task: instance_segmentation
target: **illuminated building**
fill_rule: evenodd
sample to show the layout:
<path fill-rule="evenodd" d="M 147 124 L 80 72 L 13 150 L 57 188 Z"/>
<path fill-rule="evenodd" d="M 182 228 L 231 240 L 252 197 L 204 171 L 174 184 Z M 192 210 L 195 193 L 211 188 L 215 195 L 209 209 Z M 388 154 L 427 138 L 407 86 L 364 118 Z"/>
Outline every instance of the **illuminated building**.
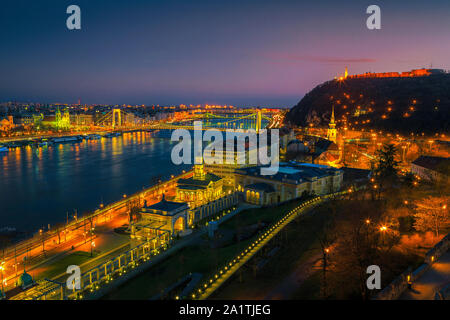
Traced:
<path fill-rule="evenodd" d="M 141 219 L 137 222 L 132 224 L 132 237 L 140 239 L 146 238 L 150 238 L 156 235 L 164 234 L 164 232 L 168 232 L 172 235 L 187 230 L 188 212 L 189 207 L 187 203 L 167 201 L 163 193 L 162 201 L 149 206 L 145 204 L 140 212 Z"/>
<path fill-rule="evenodd" d="M 421 156 L 415 160 L 411 164 L 411 172 L 416 175 L 423 179 L 430 181 L 450 181 L 450 175 L 449 177 L 450 169 L 450 158 L 437 157 L 429 156 Z"/>
<path fill-rule="evenodd" d="M 328 130 L 327 131 L 327 139 L 336 143 L 337 139 L 337 133 L 335 120 L 334 111 L 334 104 L 332 107 L 332 112 Z"/>
<path fill-rule="evenodd" d="M 0 131 L 9 131 L 13 128 L 14 128 L 13 116 L 9 115 L 6 118 L 0 119 Z"/>
<path fill-rule="evenodd" d="M 343 171 L 329 166 L 295 162 L 295 161 L 279 163 L 279 170 L 272 175 L 261 175 L 260 171 L 261 166 L 250 167 L 236 170 L 236 181 L 238 185 L 238 191 L 242 193 L 246 201 L 253 204 L 263 205 L 272 205 L 300 197 L 304 194 L 311 194 L 322 195 L 340 190 L 343 179 Z"/>
<path fill-rule="evenodd" d="M 55 119 L 54 126 L 58 129 L 66 129 L 70 127 L 70 115 L 67 108 L 64 111 L 62 115 L 59 107 L 58 107 L 55 113 Z"/>
<path fill-rule="evenodd" d="M 184 179 L 179 179 L 176 188 L 176 197 L 177 201 L 182 201 L 188 203 L 190 208 L 195 208 L 220 198 L 223 194 L 223 179 L 216 174 L 205 172 L 203 164 L 198 164 L 194 166 L 194 174 L 192 177 Z"/>
<path fill-rule="evenodd" d="M 436 74 L 440 74 L 445 73 L 445 71 L 440 69 L 429 69 L 423 68 L 421 69 L 416 69 L 409 71 L 398 73 L 400 72 L 392 72 L 376 73 L 368 72 L 363 74 L 349 75 L 348 78 L 385 78 L 408 77 L 417 77 L 428 76 Z"/>
<path fill-rule="evenodd" d="M 249 161 L 250 157 L 255 157 L 257 160 L 257 153 L 258 151 L 257 146 L 253 146 L 249 143 L 245 142 L 244 150 L 238 150 L 237 143 L 236 139 L 234 142 L 234 148 L 232 152 L 233 161 L 227 161 L 226 153 L 227 147 L 227 142 L 231 141 L 229 140 L 223 142 L 223 160 L 221 164 L 210 163 L 213 161 L 208 161 L 204 165 L 205 171 L 212 172 L 223 179 L 223 185 L 224 191 L 236 189 L 235 174 L 235 170 L 240 168 L 252 166 L 257 164 L 250 164 Z M 245 163 L 238 163 L 240 158 L 246 159 Z"/>

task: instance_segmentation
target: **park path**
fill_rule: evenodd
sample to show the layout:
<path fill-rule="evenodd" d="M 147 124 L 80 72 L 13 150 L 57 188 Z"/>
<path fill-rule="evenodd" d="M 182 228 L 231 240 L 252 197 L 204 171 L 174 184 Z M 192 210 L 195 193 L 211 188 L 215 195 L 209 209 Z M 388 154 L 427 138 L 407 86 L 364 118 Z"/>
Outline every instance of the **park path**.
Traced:
<path fill-rule="evenodd" d="M 434 300 L 435 294 L 444 286 L 450 282 L 450 251 L 449 251 L 440 257 L 438 261 L 433 264 L 430 269 L 423 274 L 418 280 L 414 282 L 412 286 L 412 290 L 407 290 L 401 295 L 399 299 L 404 300 Z"/>

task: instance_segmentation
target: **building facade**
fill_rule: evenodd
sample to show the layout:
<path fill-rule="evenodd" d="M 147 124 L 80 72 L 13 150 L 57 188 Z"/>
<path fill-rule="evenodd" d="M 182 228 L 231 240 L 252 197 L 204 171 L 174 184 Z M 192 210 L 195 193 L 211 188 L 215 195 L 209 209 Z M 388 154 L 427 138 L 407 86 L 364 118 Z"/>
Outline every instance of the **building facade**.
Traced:
<path fill-rule="evenodd" d="M 439 157 L 427 156 L 421 156 L 415 160 L 411 164 L 411 172 L 416 175 L 425 180 L 430 181 L 437 182 L 444 181 L 450 181 L 450 158 Z"/>
<path fill-rule="evenodd" d="M 241 192 L 246 202 L 262 206 L 273 205 L 300 197 L 306 194 L 311 194 L 322 195 L 338 191 L 341 187 L 343 182 L 343 171 L 329 166 L 295 162 L 293 161 L 279 164 L 279 171 L 271 175 L 260 175 L 261 166 L 240 169 L 236 171 L 236 180 L 238 185 L 237 190 Z"/>
<path fill-rule="evenodd" d="M 188 203 L 191 209 L 198 207 L 218 199 L 224 195 L 223 188 L 223 179 L 217 175 L 205 171 L 203 164 L 194 165 L 194 174 L 192 177 L 178 180 L 176 188 L 176 200 L 182 202 Z"/>
<path fill-rule="evenodd" d="M 162 201 L 149 206 L 144 205 L 140 212 L 140 219 L 136 222 L 132 224 L 131 231 L 132 237 L 140 239 L 152 238 L 161 234 L 162 233 L 168 233 L 171 235 L 175 235 L 186 230 L 188 226 L 188 212 L 189 208 L 188 203 L 167 201 L 163 193 Z"/>

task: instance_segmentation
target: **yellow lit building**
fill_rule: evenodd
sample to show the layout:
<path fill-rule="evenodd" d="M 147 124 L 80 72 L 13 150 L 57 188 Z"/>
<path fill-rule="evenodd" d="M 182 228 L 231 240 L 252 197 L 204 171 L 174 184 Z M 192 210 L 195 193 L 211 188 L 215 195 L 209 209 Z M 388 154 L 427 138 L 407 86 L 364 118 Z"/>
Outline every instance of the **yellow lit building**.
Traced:
<path fill-rule="evenodd" d="M 218 199 L 224 195 L 223 188 L 223 179 L 216 174 L 205 172 L 203 164 L 194 165 L 194 174 L 191 178 L 181 179 L 178 180 L 176 190 L 176 200 L 179 201 L 188 203 L 191 209 L 198 207 Z"/>
<path fill-rule="evenodd" d="M 327 139 L 334 142 L 335 144 L 337 141 L 337 132 L 335 120 L 334 109 L 334 104 L 332 107 L 332 112 L 328 130 L 327 131 Z"/>
<path fill-rule="evenodd" d="M 132 224 L 131 233 L 133 238 L 142 239 L 151 239 L 165 234 L 174 235 L 186 230 L 188 226 L 188 213 L 189 207 L 187 203 L 167 201 L 163 193 L 162 201 L 149 206 L 145 204 L 141 210 L 140 213 L 141 218 L 136 222 Z"/>
<path fill-rule="evenodd" d="M 10 116 L 5 117 L 7 118 L 0 119 L 0 131 L 9 131 L 14 128 L 13 116 L 8 115 Z"/>
<path fill-rule="evenodd" d="M 261 166 L 240 169 L 236 171 L 237 190 L 243 195 L 246 202 L 262 206 L 273 205 L 300 197 L 306 194 L 322 195 L 338 191 L 341 188 L 343 180 L 343 171 L 329 166 L 291 161 L 280 163 L 278 171 L 274 171 L 274 175 L 261 175 L 260 171 Z"/>

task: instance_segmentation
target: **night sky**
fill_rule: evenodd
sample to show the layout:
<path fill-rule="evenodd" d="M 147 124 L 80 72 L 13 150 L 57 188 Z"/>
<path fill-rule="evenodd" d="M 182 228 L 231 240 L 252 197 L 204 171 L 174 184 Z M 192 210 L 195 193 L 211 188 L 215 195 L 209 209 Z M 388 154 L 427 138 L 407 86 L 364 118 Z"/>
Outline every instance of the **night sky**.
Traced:
<path fill-rule="evenodd" d="M 108 0 L 38 0 L 1 0 L 0 7 L 0 101 L 20 101 L 76 103 L 80 98 L 82 103 L 139 104 L 231 104 L 237 106 L 254 105 L 292 107 L 307 92 L 315 86 L 341 73 L 347 65 L 350 73 L 400 71 L 423 67 L 450 69 L 450 0 L 394 0 L 382 1 L 346 0 L 338 1 L 314 0 L 309 4 L 299 0 L 124 0 L 120 1 Z M 75 3 L 81 7 L 82 29 L 77 32 L 66 29 L 66 7 Z M 381 7 L 382 30 L 368 30 L 366 26 L 366 7 L 374 3 Z"/>

